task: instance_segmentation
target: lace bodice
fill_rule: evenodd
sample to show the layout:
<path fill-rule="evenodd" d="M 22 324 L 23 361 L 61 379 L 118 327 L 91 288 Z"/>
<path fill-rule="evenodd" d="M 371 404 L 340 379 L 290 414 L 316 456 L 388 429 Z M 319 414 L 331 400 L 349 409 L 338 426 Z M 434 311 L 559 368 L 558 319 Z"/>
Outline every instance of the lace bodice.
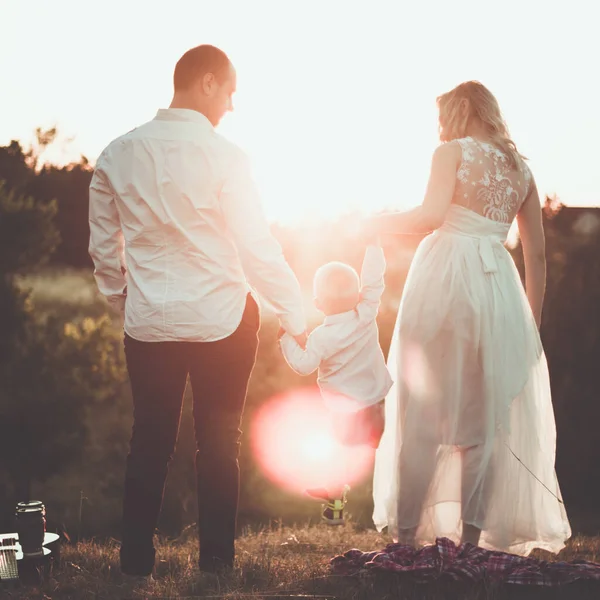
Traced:
<path fill-rule="evenodd" d="M 468 137 L 456 140 L 462 150 L 462 159 L 458 171 L 453 203 L 469 209 L 487 218 L 500 223 L 511 223 L 519 210 L 530 189 L 532 178 L 531 171 L 521 158 L 515 169 L 510 163 L 508 157 L 498 148 L 492 144 Z"/>

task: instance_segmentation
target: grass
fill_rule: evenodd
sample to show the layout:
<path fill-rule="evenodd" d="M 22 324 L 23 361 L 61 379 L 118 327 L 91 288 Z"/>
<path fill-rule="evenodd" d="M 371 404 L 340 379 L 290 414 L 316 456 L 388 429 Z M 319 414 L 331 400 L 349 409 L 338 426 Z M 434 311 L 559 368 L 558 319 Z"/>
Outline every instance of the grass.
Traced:
<path fill-rule="evenodd" d="M 353 547 L 365 550 L 383 548 L 388 540 L 373 530 L 362 530 L 349 523 L 344 528 L 330 528 L 324 525 L 296 527 L 273 526 L 264 529 L 244 532 L 237 543 L 237 558 L 235 570 L 226 577 L 199 574 L 195 568 L 198 552 L 194 529 L 190 528 L 177 540 L 159 540 L 154 582 L 140 588 L 125 582 L 119 571 L 117 541 L 99 542 L 89 541 L 75 545 L 65 545 L 62 550 L 62 567 L 39 586 L 18 585 L 0 588 L 0 597 L 4 600 L 117 600 L 151 598 L 162 599 L 223 598 L 233 600 L 245 598 L 277 600 L 297 596 L 346 600 L 377 600 L 381 599 L 416 600 L 502 600 L 507 599 L 582 600 L 600 597 L 600 585 L 580 582 L 567 586 L 545 589 L 514 586 L 495 587 L 487 583 L 475 585 L 451 584 L 441 581 L 429 584 L 418 584 L 391 574 L 364 574 L 353 576 L 340 576 L 332 574 L 329 568 L 329 559 Z M 557 557 L 540 553 L 537 557 L 549 560 L 598 560 L 600 553 L 600 538 L 575 537 Z"/>

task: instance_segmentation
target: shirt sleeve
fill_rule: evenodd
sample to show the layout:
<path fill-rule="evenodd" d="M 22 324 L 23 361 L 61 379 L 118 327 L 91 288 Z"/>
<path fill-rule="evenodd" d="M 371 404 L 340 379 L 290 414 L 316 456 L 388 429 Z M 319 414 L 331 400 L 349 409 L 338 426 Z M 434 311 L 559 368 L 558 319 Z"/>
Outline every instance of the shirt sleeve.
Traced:
<path fill-rule="evenodd" d="M 293 337 L 286 333 L 280 338 L 279 343 L 284 357 L 289 366 L 297 373 L 301 375 L 308 375 L 315 371 L 319 366 L 323 357 L 323 348 L 314 330 L 308 337 L 306 348 L 304 351 Z"/>
<path fill-rule="evenodd" d="M 381 297 L 385 288 L 384 280 L 384 276 L 386 265 L 383 249 L 378 245 L 369 245 L 366 250 L 361 272 L 361 299 L 357 308 L 361 320 L 371 320 L 376 318 L 379 309 Z"/>
<path fill-rule="evenodd" d="M 105 296 L 111 306 L 121 312 L 124 310 L 126 294 L 126 276 L 123 257 L 124 243 L 120 221 L 113 192 L 100 160 L 94 172 L 89 189 L 89 225 L 90 229 L 89 252 L 94 264 L 94 276 L 100 292 Z"/>
<path fill-rule="evenodd" d="M 235 242 L 245 275 L 250 283 L 273 309 L 287 332 L 293 335 L 299 335 L 307 329 L 299 282 L 284 258 L 281 247 L 271 232 L 265 216 L 256 186 L 252 178 L 248 158 L 237 148 L 220 195 L 222 209 L 227 226 Z"/>

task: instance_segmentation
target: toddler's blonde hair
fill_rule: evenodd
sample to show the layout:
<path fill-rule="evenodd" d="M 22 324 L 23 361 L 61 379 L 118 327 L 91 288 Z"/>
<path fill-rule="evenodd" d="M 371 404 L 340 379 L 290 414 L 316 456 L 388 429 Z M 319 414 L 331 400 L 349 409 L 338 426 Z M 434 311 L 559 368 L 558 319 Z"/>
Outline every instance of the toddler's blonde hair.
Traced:
<path fill-rule="evenodd" d="M 322 302 L 329 302 L 333 300 L 348 300 L 353 298 L 357 298 L 360 291 L 360 279 L 355 269 L 345 263 L 334 261 L 326 264 L 320 267 L 315 274 L 313 288 L 315 298 Z"/>

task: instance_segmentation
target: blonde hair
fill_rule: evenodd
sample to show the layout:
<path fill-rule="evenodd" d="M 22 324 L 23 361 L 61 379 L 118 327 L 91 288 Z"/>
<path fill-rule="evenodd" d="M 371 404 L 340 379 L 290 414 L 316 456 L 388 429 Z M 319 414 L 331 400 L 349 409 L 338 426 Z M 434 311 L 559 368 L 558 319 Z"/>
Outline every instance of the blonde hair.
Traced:
<path fill-rule="evenodd" d="M 519 153 L 515 144 L 510 137 L 509 132 L 498 103 L 494 96 L 484 85 L 477 81 L 468 81 L 459 85 L 452 90 L 437 97 L 437 104 L 439 109 L 440 129 L 440 139 L 445 142 L 465 137 L 469 120 L 476 116 L 485 128 L 491 140 L 507 157 L 511 165 L 515 168 L 520 167 L 520 159 L 526 158 Z"/>
<path fill-rule="evenodd" d="M 314 286 L 314 296 L 321 301 L 344 300 L 355 298 L 358 296 L 360 289 L 360 281 L 357 272 L 350 266 L 344 263 L 335 261 L 336 262 L 330 262 L 320 267 L 315 274 L 313 288 Z"/>

